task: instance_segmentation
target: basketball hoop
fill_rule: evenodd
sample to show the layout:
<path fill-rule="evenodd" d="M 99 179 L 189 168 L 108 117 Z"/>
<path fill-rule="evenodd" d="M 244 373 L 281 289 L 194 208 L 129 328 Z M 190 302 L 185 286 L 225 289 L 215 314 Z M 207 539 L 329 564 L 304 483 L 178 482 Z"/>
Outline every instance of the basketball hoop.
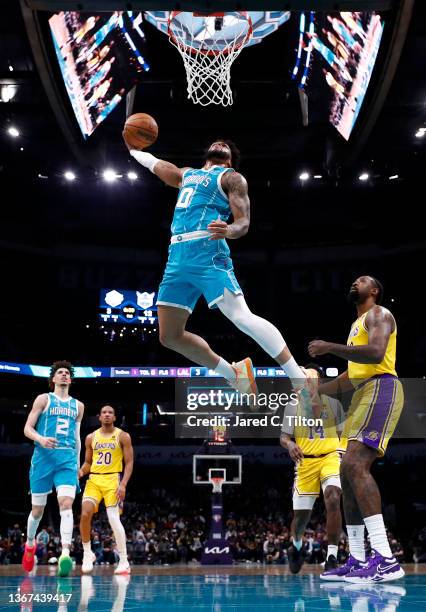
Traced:
<path fill-rule="evenodd" d="M 213 493 L 221 493 L 222 491 L 222 486 L 224 481 L 224 477 L 212 477 L 211 476 L 210 481 L 213 487 Z"/>
<path fill-rule="evenodd" d="M 168 23 L 168 33 L 170 41 L 179 51 L 183 59 L 186 72 L 188 97 L 195 103 L 204 106 L 211 104 L 227 106 L 233 104 L 232 91 L 230 85 L 230 70 L 233 63 L 252 36 L 253 31 L 252 20 L 248 13 L 244 11 L 206 14 L 177 11 L 171 11 Z"/>

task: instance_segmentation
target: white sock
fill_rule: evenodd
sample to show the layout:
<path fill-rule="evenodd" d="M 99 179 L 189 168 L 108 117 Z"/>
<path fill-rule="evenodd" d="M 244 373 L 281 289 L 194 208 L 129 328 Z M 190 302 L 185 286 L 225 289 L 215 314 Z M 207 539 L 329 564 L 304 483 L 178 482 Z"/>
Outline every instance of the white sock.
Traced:
<path fill-rule="evenodd" d="M 364 522 L 368 532 L 370 540 L 371 548 L 375 550 L 388 559 L 393 557 L 392 553 L 390 549 L 385 527 L 382 514 L 375 515 L 364 518 Z"/>
<path fill-rule="evenodd" d="M 127 559 L 126 536 L 125 531 L 120 519 L 119 511 L 118 507 L 107 507 L 106 509 L 109 522 L 114 534 L 114 538 L 117 545 L 117 550 L 120 557 L 120 561 L 126 561 Z"/>
<path fill-rule="evenodd" d="M 336 545 L 328 545 L 327 552 L 327 560 L 332 554 L 337 560 L 337 556 L 338 546 Z"/>
<path fill-rule="evenodd" d="M 29 546 L 33 546 L 36 532 L 42 517 L 36 518 L 35 519 L 31 512 L 29 513 L 27 524 L 27 542 Z"/>
<path fill-rule="evenodd" d="M 60 511 L 60 532 L 62 548 L 62 554 L 68 554 L 71 545 L 73 529 L 74 522 L 73 521 L 73 514 L 72 509 L 68 509 Z"/>
<path fill-rule="evenodd" d="M 359 561 L 364 562 L 365 560 L 365 552 L 364 537 L 365 525 L 347 525 L 347 531 L 349 543 L 349 549 L 350 553 L 353 557 Z"/>
<path fill-rule="evenodd" d="M 297 384 L 306 379 L 305 375 L 293 357 L 292 356 L 289 360 L 279 366 L 285 371 L 285 372 L 289 378 Z"/>
<path fill-rule="evenodd" d="M 232 365 L 222 358 L 221 357 L 215 369 L 215 372 L 227 380 L 227 381 L 232 382 L 236 380 L 236 375 L 235 371 L 232 366 Z"/>
<path fill-rule="evenodd" d="M 299 551 L 301 550 L 303 542 L 302 540 L 295 540 L 294 537 L 292 539 L 294 547 Z"/>
<path fill-rule="evenodd" d="M 90 553 L 92 551 L 91 547 L 91 543 L 90 541 L 88 542 L 82 542 L 83 548 L 84 553 Z"/>

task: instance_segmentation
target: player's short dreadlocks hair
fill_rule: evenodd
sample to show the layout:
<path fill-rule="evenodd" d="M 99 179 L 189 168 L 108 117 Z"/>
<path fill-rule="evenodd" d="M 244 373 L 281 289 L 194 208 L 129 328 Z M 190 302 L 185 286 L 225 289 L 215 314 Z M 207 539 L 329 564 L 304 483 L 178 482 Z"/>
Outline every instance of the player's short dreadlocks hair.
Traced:
<path fill-rule="evenodd" d="M 228 139 L 222 138 L 217 138 L 216 140 L 211 142 L 205 150 L 203 158 L 205 162 L 207 158 L 207 153 L 210 145 L 214 142 L 222 142 L 226 144 L 230 148 L 231 152 L 231 165 L 234 170 L 238 170 L 240 165 L 241 155 L 240 151 L 237 146 L 234 142 Z"/>
<path fill-rule="evenodd" d="M 54 387 L 53 378 L 55 374 L 59 369 L 63 368 L 67 369 L 70 373 L 71 380 L 74 376 L 74 368 L 70 362 L 64 360 L 60 360 L 53 363 L 51 367 L 48 382 L 50 391 L 54 391 Z"/>

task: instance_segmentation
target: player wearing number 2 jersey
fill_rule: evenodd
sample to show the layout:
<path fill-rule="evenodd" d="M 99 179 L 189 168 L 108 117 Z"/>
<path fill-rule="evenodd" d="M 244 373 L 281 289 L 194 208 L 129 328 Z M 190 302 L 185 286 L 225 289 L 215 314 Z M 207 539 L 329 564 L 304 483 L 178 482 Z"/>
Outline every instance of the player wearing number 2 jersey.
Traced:
<path fill-rule="evenodd" d="M 25 425 L 24 434 L 35 443 L 30 472 L 30 489 L 32 497 L 32 510 L 28 518 L 27 529 L 27 537 L 22 564 L 25 571 L 31 571 L 34 564 L 35 545 L 34 540 L 36 532 L 44 511 L 48 496 L 54 485 L 57 493 L 61 519 L 60 524 L 62 551 L 58 564 L 58 575 L 67 576 L 73 567 L 69 552 L 72 538 L 73 522 L 72 506 L 78 482 L 77 475 L 80 450 L 80 424 L 84 410 L 84 404 L 68 395 L 73 373 L 72 365 L 65 361 L 59 361 L 54 363 L 51 369 L 49 381 L 51 392 L 39 395 L 34 403 Z"/>
<path fill-rule="evenodd" d="M 171 230 L 172 234 L 168 261 L 158 293 L 158 307 L 160 340 L 163 345 L 178 352 L 194 362 L 214 370 L 238 390 L 255 396 L 256 388 L 251 360 L 247 358 L 232 365 L 213 351 L 204 339 L 186 330 L 187 320 L 200 296 L 204 296 L 210 309 L 217 308 L 241 330 L 255 340 L 284 370 L 309 401 L 305 375 L 292 356 L 280 332 L 268 321 L 252 313 L 247 304 L 235 275 L 227 241 L 241 238 L 248 232 L 250 220 L 250 206 L 247 183 L 244 177 L 236 171 L 239 153 L 233 142 L 218 139 L 207 149 L 202 169 L 179 168 L 148 153 L 136 150 L 129 151 L 136 160 L 154 173 L 167 184 L 179 189 Z"/>
<path fill-rule="evenodd" d="M 83 573 L 88 573 L 92 571 L 95 557 L 91 549 L 90 537 L 92 516 L 98 509 L 99 503 L 104 500 L 108 519 L 113 531 L 120 559 L 114 574 L 130 574 L 130 567 L 127 559 L 126 540 L 126 535 L 120 519 L 120 512 L 126 493 L 126 487 L 133 470 L 133 450 L 130 435 L 114 425 L 116 419 L 114 407 L 108 405 L 102 407 L 99 418 L 102 427 L 86 437 L 86 444 L 85 461 L 78 473 L 80 478 L 89 473 L 89 477 L 83 494 L 80 529 L 84 551 L 82 569 Z M 122 475 L 124 462 L 124 474 Z"/>

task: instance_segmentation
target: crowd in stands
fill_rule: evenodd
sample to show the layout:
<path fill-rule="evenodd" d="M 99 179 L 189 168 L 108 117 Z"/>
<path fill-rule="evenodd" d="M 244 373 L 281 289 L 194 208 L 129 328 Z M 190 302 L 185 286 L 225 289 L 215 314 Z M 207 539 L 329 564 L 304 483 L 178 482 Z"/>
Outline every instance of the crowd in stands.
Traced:
<path fill-rule="evenodd" d="M 151 491 L 150 502 L 126 502 L 123 520 L 126 529 L 129 560 L 134 564 L 150 564 L 195 563 L 200 561 L 202 549 L 208 535 L 210 516 L 209 509 L 192 509 L 178 498 L 160 488 Z M 224 522 L 225 537 L 229 543 L 235 562 L 245 563 L 287 564 L 287 549 L 291 544 L 289 515 L 281 514 L 277 511 L 263 515 L 247 512 L 226 513 L 225 507 Z M 98 564 L 115 564 L 118 559 L 114 539 L 104 511 L 94 517 L 92 533 L 92 548 Z M 326 560 L 327 541 L 324 518 L 321 512 L 314 516 L 305 533 L 304 546 L 306 562 L 319 564 Z M 393 554 L 397 557 L 399 562 L 426 562 L 426 527 L 414 534 L 406 550 L 394 534 L 387 532 Z M 21 563 L 25 534 L 21 524 L 15 524 L 0 536 L 0 564 Z M 57 529 L 42 523 L 37 538 L 36 556 L 40 565 L 60 556 L 60 538 Z M 83 551 L 77 523 L 74 532 L 71 554 L 78 565 L 82 561 Z M 338 550 L 338 562 L 344 562 L 348 555 L 348 541 L 343 531 Z"/>

